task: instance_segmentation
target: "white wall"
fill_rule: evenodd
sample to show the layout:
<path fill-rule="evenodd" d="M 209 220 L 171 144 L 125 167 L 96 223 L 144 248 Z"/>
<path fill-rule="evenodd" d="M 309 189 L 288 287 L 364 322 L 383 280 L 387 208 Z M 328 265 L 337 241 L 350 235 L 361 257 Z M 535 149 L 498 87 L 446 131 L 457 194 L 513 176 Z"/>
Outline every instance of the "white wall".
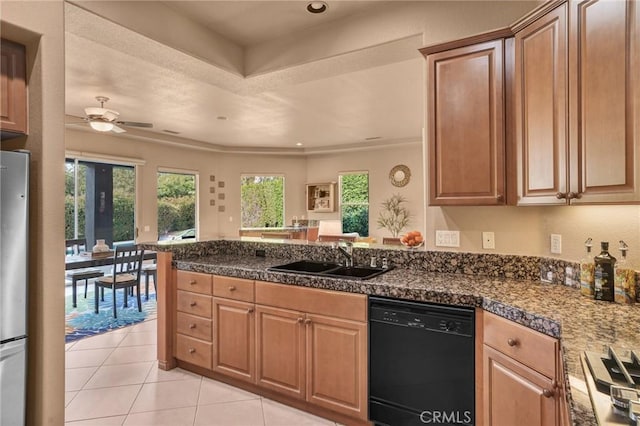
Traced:
<path fill-rule="evenodd" d="M 3 37 L 27 45 L 27 81 L 29 93 L 29 136 L 2 142 L 2 149 L 26 149 L 31 152 L 29 234 L 29 280 L 27 424 L 36 426 L 49 425 L 55 426 L 64 424 L 64 292 L 62 288 L 64 273 L 64 203 L 64 176 L 63 172 L 64 150 L 64 99 L 65 95 L 63 5 L 61 0 L 48 1 L 17 1 L 0 3 L 0 29 Z"/>
<path fill-rule="evenodd" d="M 380 242 L 385 237 L 391 237 L 390 233 L 384 229 L 378 229 L 376 222 L 380 212 L 382 202 L 394 194 L 399 194 L 408 199 L 407 207 L 413 217 L 406 231 L 416 228 L 424 233 L 424 204 L 423 200 L 424 182 L 422 159 L 422 144 L 420 140 L 415 142 L 348 152 L 309 156 L 307 163 L 307 171 L 306 178 L 308 183 L 338 182 L 339 173 L 354 171 L 367 171 L 369 175 L 370 214 L 369 221 L 370 236 L 376 237 Z M 405 187 L 396 187 L 391 184 L 389 177 L 389 172 L 394 166 L 401 164 L 408 166 L 411 171 L 411 179 Z M 336 219 L 341 217 L 338 211 L 334 213 L 312 213 L 307 216 L 312 219 Z"/>

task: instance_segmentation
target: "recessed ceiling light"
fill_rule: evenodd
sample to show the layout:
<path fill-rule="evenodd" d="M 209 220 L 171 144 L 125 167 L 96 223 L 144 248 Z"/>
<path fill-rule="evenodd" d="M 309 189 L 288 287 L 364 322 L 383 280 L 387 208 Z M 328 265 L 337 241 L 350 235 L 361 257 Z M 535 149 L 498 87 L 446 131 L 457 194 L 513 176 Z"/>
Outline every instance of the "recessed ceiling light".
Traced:
<path fill-rule="evenodd" d="M 299 142 L 295 144 L 297 145 L 295 146 L 301 146 L 304 144 L 300 142 Z"/>
<path fill-rule="evenodd" d="M 226 120 L 229 119 L 225 116 L 217 116 L 216 118 L 219 120 Z"/>
<path fill-rule="evenodd" d="M 324 12 L 327 10 L 328 6 L 324 1 L 312 1 L 307 4 L 307 11 L 314 14 L 319 14 Z"/>

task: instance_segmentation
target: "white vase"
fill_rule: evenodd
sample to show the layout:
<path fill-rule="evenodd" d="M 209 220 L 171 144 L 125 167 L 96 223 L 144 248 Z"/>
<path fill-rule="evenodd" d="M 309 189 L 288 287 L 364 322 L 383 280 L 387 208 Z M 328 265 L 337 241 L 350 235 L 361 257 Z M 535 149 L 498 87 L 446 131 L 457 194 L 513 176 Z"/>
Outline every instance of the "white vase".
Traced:
<path fill-rule="evenodd" d="M 103 239 L 99 239 L 98 238 L 97 243 L 93 248 L 92 250 L 94 253 L 105 252 L 106 252 L 110 250 L 108 245 L 105 244 L 105 240 Z"/>

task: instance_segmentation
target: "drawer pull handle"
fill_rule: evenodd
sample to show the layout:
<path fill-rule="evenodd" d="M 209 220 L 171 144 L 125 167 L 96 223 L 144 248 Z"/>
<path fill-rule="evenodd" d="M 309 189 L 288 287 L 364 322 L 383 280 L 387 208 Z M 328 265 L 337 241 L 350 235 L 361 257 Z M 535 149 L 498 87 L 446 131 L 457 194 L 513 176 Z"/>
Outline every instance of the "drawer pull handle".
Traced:
<path fill-rule="evenodd" d="M 304 319 L 300 317 L 301 318 L 297 318 L 297 323 L 302 324 L 304 320 Z"/>
<path fill-rule="evenodd" d="M 229 286 L 228 290 L 232 292 L 236 290 L 236 287 L 232 285 L 230 286 Z"/>
<path fill-rule="evenodd" d="M 191 308 L 192 307 L 196 306 L 197 303 L 194 301 L 193 300 L 190 304 Z"/>
<path fill-rule="evenodd" d="M 198 282 L 195 280 L 190 280 L 189 284 L 192 285 L 194 285 Z"/>
<path fill-rule="evenodd" d="M 555 391 L 552 389 L 550 389 L 544 388 L 542 392 L 543 396 L 546 398 L 550 398 L 554 396 L 555 395 Z"/>
<path fill-rule="evenodd" d="M 514 347 L 518 345 L 519 343 L 520 342 L 516 339 L 514 338 L 508 338 L 507 343 L 510 347 Z"/>
<path fill-rule="evenodd" d="M 250 314 L 254 312 L 254 308 L 248 308 L 247 313 Z"/>
<path fill-rule="evenodd" d="M 306 325 L 310 325 L 312 323 L 311 319 L 305 319 L 304 322 Z"/>
<path fill-rule="evenodd" d="M 194 354 L 196 351 L 196 349 L 194 348 L 189 348 L 188 352 L 191 354 Z"/>
<path fill-rule="evenodd" d="M 559 192 L 556 194 L 556 198 L 559 199 L 565 199 L 567 198 L 567 194 L 565 193 Z"/>
<path fill-rule="evenodd" d="M 189 324 L 189 329 L 194 329 L 196 328 L 196 324 Z"/>

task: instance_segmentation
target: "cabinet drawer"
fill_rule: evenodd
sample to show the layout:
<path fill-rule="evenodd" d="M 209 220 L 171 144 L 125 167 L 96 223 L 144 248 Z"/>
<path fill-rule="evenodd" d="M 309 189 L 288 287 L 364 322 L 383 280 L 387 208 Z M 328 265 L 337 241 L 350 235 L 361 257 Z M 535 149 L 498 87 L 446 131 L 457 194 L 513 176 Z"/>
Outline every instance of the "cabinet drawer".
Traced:
<path fill-rule="evenodd" d="M 249 302 L 254 302 L 254 281 L 252 280 L 220 276 L 213 276 L 213 292 L 214 296 Z"/>
<path fill-rule="evenodd" d="M 186 313 L 211 319 L 212 315 L 212 296 L 208 296 L 179 290 L 177 293 L 177 310 Z"/>
<path fill-rule="evenodd" d="M 304 312 L 312 313 L 363 322 L 367 321 L 367 300 L 365 295 L 316 289 L 257 281 L 255 285 L 256 291 L 255 303 Z"/>
<path fill-rule="evenodd" d="M 485 311 L 483 318 L 484 343 L 537 371 L 551 378 L 556 378 L 556 363 L 558 347 L 558 340 L 491 313 Z"/>
<path fill-rule="evenodd" d="M 212 343 L 200 340 L 179 334 L 176 335 L 176 358 L 211 370 L 212 348 Z"/>
<path fill-rule="evenodd" d="M 177 321 L 176 328 L 177 332 L 186 335 L 210 342 L 212 337 L 212 320 L 180 312 L 177 312 Z"/>
<path fill-rule="evenodd" d="M 212 275 L 178 270 L 177 273 L 177 288 L 180 290 L 210 295 L 212 294 Z"/>

